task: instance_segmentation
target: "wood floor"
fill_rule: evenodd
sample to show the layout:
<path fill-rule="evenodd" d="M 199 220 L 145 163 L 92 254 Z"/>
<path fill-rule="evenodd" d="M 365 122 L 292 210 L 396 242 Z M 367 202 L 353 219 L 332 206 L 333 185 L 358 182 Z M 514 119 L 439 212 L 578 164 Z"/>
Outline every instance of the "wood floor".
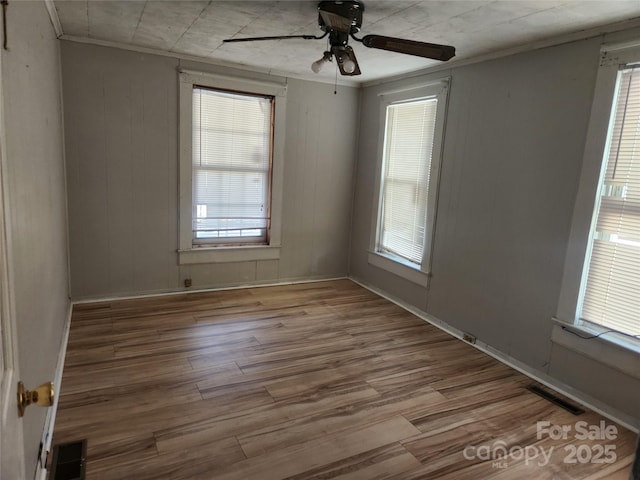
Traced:
<path fill-rule="evenodd" d="M 53 444 L 87 438 L 87 480 L 159 479 L 359 479 L 458 479 L 627 479 L 636 436 L 618 425 L 616 440 L 577 440 L 573 430 L 566 439 L 555 440 L 547 434 L 537 436 L 536 421 L 547 421 L 554 425 L 574 427 L 578 420 L 597 426 L 603 418 L 589 411 L 577 417 L 525 389 L 531 380 L 348 280 L 286 286 L 258 288 L 95 303 L 74 308 Z M 614 444 L 615 463 L 596 463 L 600 448 Z M 486 459 L 488 449 L 500 453 L 498 446 L 505 446 L 512 455 L 498 460 Z M 572 444 L 581 459 L 595 460 L 570 464 Z M 551 459 L 545 466 L 541 451 L 552 452 Z M 528 460 L 521 454 L 525 451 L 539 456 Z"/>

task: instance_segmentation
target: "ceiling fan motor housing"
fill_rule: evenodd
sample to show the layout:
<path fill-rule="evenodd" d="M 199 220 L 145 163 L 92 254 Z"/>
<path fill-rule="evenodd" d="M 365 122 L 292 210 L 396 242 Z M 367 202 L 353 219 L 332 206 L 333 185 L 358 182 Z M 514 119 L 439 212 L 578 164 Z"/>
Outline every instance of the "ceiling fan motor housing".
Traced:
<path fill-rule="evenodd" d="M 362 25 L 364 6 L 363 2 L 352 0 L 347 1 L 323 1 L 319 2 L 318 7 L 319 12 L 318 19 L 319 25 L 324 32 L 339 31 L 348 35 L 358 33 Z"/>

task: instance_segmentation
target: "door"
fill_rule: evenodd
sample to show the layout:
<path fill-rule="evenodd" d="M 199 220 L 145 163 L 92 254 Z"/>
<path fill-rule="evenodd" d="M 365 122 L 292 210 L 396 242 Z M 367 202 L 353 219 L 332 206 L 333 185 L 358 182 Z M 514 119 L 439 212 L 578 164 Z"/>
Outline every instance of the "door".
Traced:
<path fill-rule="evenodd" d="M 10 287 L 10 280 L 9 256 L 7 248 L 6 211 L 5 193 L 6 189 L 4 185 L 6 150 L 3 109 L 4 99 L 2 85 L 2 54 L 0 54 L 0 338 L 0 478 L 4 480 L 20 480 L 26 478 L 24 470 L 24 458 L 22 424 L 17 412 L 17 383 L 19 379 L 17 330 L 13 310 L 12 293 Z"/>

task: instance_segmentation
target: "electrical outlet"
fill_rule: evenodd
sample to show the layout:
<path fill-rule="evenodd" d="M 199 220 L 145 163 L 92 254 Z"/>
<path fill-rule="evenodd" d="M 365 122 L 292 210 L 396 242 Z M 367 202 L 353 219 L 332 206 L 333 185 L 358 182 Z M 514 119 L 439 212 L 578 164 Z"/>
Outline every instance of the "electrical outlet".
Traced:
<path fill-rule="evenodd" d="M 469 343 L 474 344 L 476 343 L 476 338 L 475 336 L 468 333 L 463 333 L 463 340 Z"/>
<path fill-rule="evenodd" d="M 184 285 L 187 289 L 188 288 L 192 286 L 192 279 L 190 278 L 188 278 L 184 280 Z"/>

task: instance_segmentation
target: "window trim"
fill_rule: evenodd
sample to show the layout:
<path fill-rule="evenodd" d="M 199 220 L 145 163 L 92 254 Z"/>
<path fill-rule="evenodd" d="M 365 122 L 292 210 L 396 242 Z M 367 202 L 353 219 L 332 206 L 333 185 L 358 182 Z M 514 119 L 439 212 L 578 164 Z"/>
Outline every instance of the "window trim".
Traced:
<path fill-rule="evenodd" d="M 374 188 L 375 207 L 372 214 L 368 259 L 368 263 L 424 287 L 428 287 L 432 263 L 432 254 L 437 213 L 437 207 L 446 122 L 450 77 L 444 77 L 422 85 L 386 91 L 380 93 L 378 145 L 376 167 L 376 178 Z M 382 188 L 385 151 L 387 109 L 389 105 L 406 103 L 436 97 L 438 101 L 432 158 L 427 214 L 427 231 L 421 264 L 419 265 L 379 249 L 382 217 Z"/>
<path fill-rule="evenodd" d="M 601 49 L 601 54 L 587 133 L 581 173 L 573 214 L 557 311 L 552 334 L 552 342 L 588 356 L 595 358 L 605 364 L 640 379 L 638 372 L 629 368 L 621 358 L 629 358 L 618 353 L 621 348 L 633 355 L 640 355 L 640 342 L 618 334 L 608 334 L 587 341 L 567 332 L 568 327 L 586 336 L 598 335 L 606 329 L 600 326 L 578 318 L 584 290 L 584 277 L 588 273 L 589 249 L 592 234 L 591 229 L 594 219 L 608 138 L 611 118 L 614 113 L 614 100 L 619 69 L 620 65 L 640 60 L 640 42 L 630 42 L 624 44 L 604 45 Z"/>
<path fill-rule="evenodd" d="M 179 77 L 179 237 L 178 264 L 215 263 L 279 259 L 280 255 L 281 237 L 282 198 L 284 174 L 284 149 L 286 110 L 286 95 L 287 87 L 285 83 L 230 77 L 228 76 L 180 69 L 178 73 Z M 271 186 L 271 220 L 268 235 L 269 244 L 225 245 L 196 246 L 192 239 L 192 95 L 194 85 L 217 89 L 237 91 L 274 97 L 274 104 Z"/>

